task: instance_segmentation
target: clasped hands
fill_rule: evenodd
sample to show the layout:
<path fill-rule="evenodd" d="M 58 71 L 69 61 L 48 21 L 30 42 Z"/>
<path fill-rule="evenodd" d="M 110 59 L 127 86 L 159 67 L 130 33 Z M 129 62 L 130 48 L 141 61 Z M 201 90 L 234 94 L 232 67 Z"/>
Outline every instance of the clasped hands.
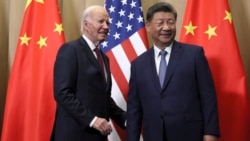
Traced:
<path fill-rule="evenodd" d="M 106 136 L 110 134 L 112 132 L 112 128 L 110 124 L 106 119 L 97 117 L 96 121 L 94 122 L 93 127 L 94 128 L 100 132 L 101 132 L 101 134 Z"/>

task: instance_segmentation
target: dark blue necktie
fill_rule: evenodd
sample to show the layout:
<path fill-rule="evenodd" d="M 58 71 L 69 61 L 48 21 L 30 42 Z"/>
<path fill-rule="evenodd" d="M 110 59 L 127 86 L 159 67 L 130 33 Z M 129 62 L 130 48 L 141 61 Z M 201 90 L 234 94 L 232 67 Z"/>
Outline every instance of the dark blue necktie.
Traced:
<path fill-rule="evenodd" d="M 159 77 L 158 75 L 161 86 L 162 87 L 164 83 L 165 77 L 167 66 L 166 60 L 165 57 L 167 54 L 168 53 L 164 50 L 162 50 L 161 52 L 160 50 L 159 56 L 160 54 L 161 58 L 159 70 Z"/>

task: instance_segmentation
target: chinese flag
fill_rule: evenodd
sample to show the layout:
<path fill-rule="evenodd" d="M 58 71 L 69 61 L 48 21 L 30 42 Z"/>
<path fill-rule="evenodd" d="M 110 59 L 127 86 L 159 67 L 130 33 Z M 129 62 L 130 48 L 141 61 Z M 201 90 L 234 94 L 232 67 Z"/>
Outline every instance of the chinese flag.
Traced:
<path fill-rule="evenodd" d="M 1 141 L 49 141 L 53 127 L 55 112 L 55 102 L 53 96 L 53 68 L 56 55 L 59 47 L 64 41 L 64 35 L 57 0 L 27 0 L 23 21 L 19 37 L 13 66 L 10 75 L 7 92 L 2 133 Z"/>
<path fill-rule="evenodd" d="M 180 41 L 196 44 L 203 46 L 212 72 L 215 83 L 217 93 L 219 113 L 220 127 L 221 134 L 220 141 L 250 141 L 249 121 L 248 96 L 246 84 L 246 78 L 242 62 L 240 55 L 235 33 L 233 25 L 232 18 L 227 0 L 188 0 L 181 33 Z"/>

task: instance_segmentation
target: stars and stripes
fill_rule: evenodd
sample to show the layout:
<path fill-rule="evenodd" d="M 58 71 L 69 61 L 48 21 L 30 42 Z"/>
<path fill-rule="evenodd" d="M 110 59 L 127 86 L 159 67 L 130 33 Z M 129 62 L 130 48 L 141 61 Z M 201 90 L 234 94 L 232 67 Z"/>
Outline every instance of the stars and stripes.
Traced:
<path fill-rule="evenodd" d="M 105 2 L 105 6 L 110 16 L 110 29 L 109 34 L 106 40 L 101 44 L 101 48 L 107 55 L 109 57 L 112 76 L 112 96 L 118 105 L 126 111 L 126 103 L 128 88 L 128 84 L 130 76 L 130 63 L 138 56 L 142 53 L 147 50 L 148 46 L 147 37 L 144 22 L 143 13 L 140 0 L 120 0 L 122 1 L 114 0 L 108 0 Z M 125 133 L 118 128 L 114 123 L 114 129 L 115 129 L 109 137 L 109 141 L 114 141 L 125 140 Z"/>

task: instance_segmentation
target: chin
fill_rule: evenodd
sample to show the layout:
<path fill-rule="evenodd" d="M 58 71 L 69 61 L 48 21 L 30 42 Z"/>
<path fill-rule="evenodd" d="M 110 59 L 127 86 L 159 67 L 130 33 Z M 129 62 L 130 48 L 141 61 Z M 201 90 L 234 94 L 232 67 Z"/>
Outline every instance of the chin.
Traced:
<path fill-rule="evenodd" d="M 106 39 L 100 39 L 99 42 L 101 43 Z"/>
<path fill-rule="evenodd" d="M 99 39 L 99 40 L 104 41 L 105 40 L 107 36 L 101 36 Z"/>

